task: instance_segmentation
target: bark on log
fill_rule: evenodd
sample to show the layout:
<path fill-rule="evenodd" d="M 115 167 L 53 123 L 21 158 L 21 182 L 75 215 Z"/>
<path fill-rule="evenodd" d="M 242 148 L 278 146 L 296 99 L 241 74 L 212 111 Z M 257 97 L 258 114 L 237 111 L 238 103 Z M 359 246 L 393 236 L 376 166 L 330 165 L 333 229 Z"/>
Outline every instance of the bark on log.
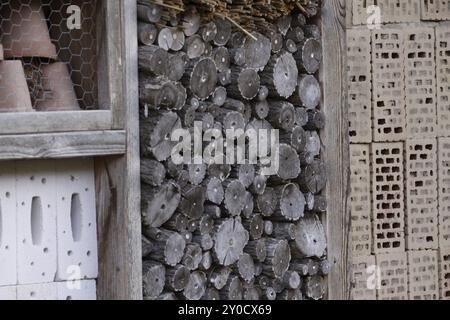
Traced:
<path fill-rule="evenodd" d="M 290 101 L 299 106 L 302 106 L 310 110 L 315 109 L 319 105 L 321 98 L 322 93 L 320 85 L 317 79 L 312 75 L 300 75 L 299 78 L 298 83 L 295 94 L 291 97 Z"/>
<path fill-rule="evenodd" d="M 296 289 L 294 290 L 286 290 L 281 293 L 277 298 L 279 300 L 288 301 L 292 300 L 296 300 L 300 301 L 304 299 L 303 298 L 302 293 L 300 289 Z"/>
<path fill-rule="evenodd" d="M 310 165 L 306 166 L 300 175 L 298 180 L 300 188 L 303 192 L 310 192 L 314 194 L 320 193 L 326 186 L 327 179 L 326 178 L 326 169 L 324 164 L 321 160 L 316 160 Z"/>
<path fill-rule="evenodd" d="M 264 234 L 267 236 L 271 236 L 273 232 L 273 225 L 272 221 L 268 220 L 266 220 L 264 226 Z"/>
<path fill-rule="evenodd" d="M 160 186 L 163 184 L 166 174 L 166 170 L 163 164 L 157 161 L 149 159 L 141 159 L 141 180 L 145 183 L 151 186 Z"/>
<path fill-rule="evenodd" d="M 272 57 L 263 72 L 261 72 L 261 84 L 265 85 L 269 90 L 270 96 L 277 98 L 277 97 L 288 98 L 295 92 L 296 84 L 297 86 L 298 74 L 297 64 L 291 53 L 287 52 L 282 53 Z"/>
<path fill-rule="evenodd" d="M 285 144 L 280 144 L 279 151 L 279 166 L 278 170 L 277 175 L 281 180 L 288 180 L 295 179 L 301 174 L 300 160 L 298 155 L 294 148 L 289 145 Z"/>
<path fill-rule="evenodd" d="M 172 30 L 168 28 L 164 28 L 160 30 L 158 37 L 158 46 L 164 50 L 167 51 L 171 49 L 174 43 L 173 34 Z"/>
<path fill-rule="evenodd" d="M 283 239 L 294 240 L 295 238 L 295 230 L 296 226 L 295 225 L 291 223 L 281 222 L 273 222 L 273 229 L 272 236 L 276 238 Z"/>
<path fill-rule="evenodd" d="M 326 213 L 327 209 L 327 201 L 325 196 L 321 195 L 319 196 L 315 196 L 313 209 L 311 210 L 315 213 L 319 214 Z"/>
<path fill-rule="evenodd" d="M 179 52 L 168 56 L 170 57 L 169 58 L 169 66 L 166 73 L 168 79 L 172 81 L 180 81 L 182 78 L 185 72 L 187 63 L 188 63 L 188 56 L 183 52 Z"/>
<path fill-rule="evenodd" d="M 191 36 L 197 33 L 200 27 L 201 19 L 195 8 L 196 7 L 190 7 L 185 13 L 182 18 L 182 27 L 184 32 L 187 37 Z"/>
<path fill-rule="evenodd" d="M 172 231 L 181 232 L 185 231 L 188 229 L 188 225 L 189 221 L 188 221 L 187 217 L 180 213 L 175 213 L 170 220 L 169 220 L 164 224 L 164 228 L 165 228 Z"/>
<path fill-rule="evenodd" d="M 259 175 L 259 174 L 255 176 L 253 183 L 250 189 L 253 194 L 258 195 L 263 195 L 265 191 L 267 184 L 267 177 L 263 175 Z"/>
<path fill-rule="evenodd" d="M 224 19 L 217 19 L 215 22 L 217 29 L 217 33 L 214 39 L 214 44 L 217 46 L 225 46 L 228 42 L 231 36 L 232 27 L 230 22 L 228 20 Z"/>
<path fill-rule="evenodd" d="M 300 126 L 296 126 L 291 130 L 293 131 L 286 131 L 280 132 L 280 136 L 279 138 L 281 143 L 290 145 L 299 153 L 303 152 L 306 146 L 306 133 L 304 129 Z"/>
<path fill-rule="evenodd" d="M 319 70 L 322 58 L 322 48 L 320 42 L 317 40 L 312 38 L 308 38 L 300 45 L 299 49 L 295 55 L 295 58 L 298 62 L 299 68 L 301 72 L 305 72 L 309 74 L 314 74 Z"/>
<path fill-rule="evenodd" d="M 264 262 L 266 260 L 267 252 L 266 247 L 265 240 L 263 237 L 262 239 L 249 241 L 245 248 L 244 247 L 244 252 L 245 252 L 251 255 L 253 259 L 260 262 Z"/>
<path fill-rule="evenodd" d="M 154 250 L 154 246 L 152 242 L 149 240 L 143 235 L 142 236 L 142 257 L 145 258 L 151 254 Z"/>
<path fill-rule="evenodd" d="M 224 105 L 228 97 L 227 90 L 225 87 L 220 86 L 216 88 L 213 94 L 213 100 L 212 100 L 214 104 L 220 107 Z"/>
<path fill-rule="evenodd" d="M 148 228 L 143 229 L 145 236 L 150 239 L 154 242 L 155 249 L 152 255 L 152 259 L 156 260 L 170 266 L 175 266 L 180 263 L 183 256 L 186 243 L 182 236 L 178 233 L 162 229 Z"/>
<path fill-rule="evenodd" d="M 255 267 L 254 262 L 251 256 L 251 255 L 244 253 L 239 259 L 237 263 L 237 271 L 239 275 L 245 282 L 249 283 L 254 279 L 255 275 Z"/>
<path fill-rule="evenodd" d="M 325 128 L 325 115 L 321 112 L 317 110 L 312 110 L 308 112 L 308 122 L 306 126 L 305 125 L 305 129 L 312 131 L 319 131 Z"/>
<path fill-rule="evenodd" d="M 214 252 L 220 265 L 229 266 L 237 261 L 243 252 L 244 248 L 247 244 L 249 239 L 249 235 L 240 222 L 239 219 L 229 219 L 220 221 L 219 219 L 216 227 Z"/>
<path fill-rule="evenodd" d="M 267 119 L 273 126 L 275 128 L 282 129 L 288 131 L 292 131 L 294 127 L 295 117 L 295 110 L 294 106 L 290 103 L 285 101 L 269 101 L 269 113 Z"/>
<path fill-rule="evenodd" d="M 187 98 L 187 94 L 186 90 L 180 83 L 169 81 L 164 80 L 160 80 L 155 83 L 149 83 L 151 82 L 143 83 L 141 81 L 140 92 L 140 96 L 139 96 L 141 104 L 146 104 L 156 110 L 162 109 L 173 110 L 180 110 L 185 104 Z"/>
<path fill-rule="evenodd" d="M 224 267 L 215 267 L 211 272 L 209 275 L 208 281 L 212 286 L 218 290 L 222 290 L 225 286 L 227 283 L 232 270 L 230 269 L 232 268 Z"/>
<path fill-rule="evenodd" d="M 205 164 L 191 164 L 189 165 L 188 166 L 189 178 L 189 182 L 193 185 L 199 185 L 204 181 L 206 174 L 206 172 L 207 168 Z"/>
<path fill-rule="evenodd" d="M 187 185 L 182 190 L 182 199 L 178 209 L 186 216 L 192 219 L 198 219 L 202 216 L 204 207 L 205 200 L 206 200 L 205 196 L 205 191 L 203 187 L 199 186 Z"/>
<path fill-rule="evenodd" d="M 308 118 L 307 109 L 299 107 L 297 107 L 296 110 L 295 126 L 299 126 L 302 127 L 306 125 L 308 121 Z"/>
<path fill-rule="evenodd" d="M 213 94 L 215 89 L 218 78 L 217 71 L 215 64 L 213 60 L 209 58 L 204 58 L 199 61 L 194 67 L 192 73 L 190 77 L 189 86 L 192 92 L 198 99 L 202 100 L 206 99 Z"/>
<path fill-rule="evenodd" d="M 254 200 L 253 196 L 250 192 L 246 191 L 245 194 L 245 204 L 242 214 L 245 218 L 249 218 L 253 213 L 254 209 Z"/>
<path fill-rule="evenodd" d="M 238 99 L 243 98 L 246 100 L 251 100 L 257 96 L 259 91 L 260 85 L 260 78 L 257 72 L 253 69 L 247 68 L 248 69 L 243 69 L 239 67 L 231 67 L 231 84 L 228 88 L 228 96 Z"/>
<path fill-rule="evenodd" d="M 214 288 L 208 287 L 210 288 L 207 288 L 205 293 L 202 299 L 202 300 L 211 301 L 216 301 L 220 300 L 220 295 L 218 290 Z"/>
<path fill-rule="evenodd" d="M 279 278 L 283 277 L 286 271 L 288 270 L 291 259 L 291 254 L 289 245 L 286 240 L 280 240 L 271 238 L 267 238 L 266 241 L 267 251 L 267 255 L 266 262 L 263 266 L 264 272 L 267 276 Z"/>
<path fill-rule="evenodd" d="M 222 181 L 224 181 L 229 178 L 231 170 L 231 165 L 225 164 L 213 164 L 208 167 L 208 175 L 212 177 L 215 177 Z"/>
<path fill-rule="evenodd" d="M 220 296 L 222 300 L 231 300 L 233 301 L 242 300 L 243 294 L 243 288 L 242 283 L 239 278 L 238 276 L 229 276 L 228 281 L 225 286 L 221 291 L 220 289 Z"/>
<path fill-rule="evenodd" d="M 169 55 L 166 51 L 161 48 L 157 46 L 151 45 L 145 46 L 140 46 L 138 50 L 139 64 L 139 69 L 154 75 L 159 76 L 163 76 L 167 74 L 168 69 Z"/>
<path fill-rule="evenodd" d="M 277 207 L 273 216 L 282 220 L 291 221 L 297 221 L 304 216 L 305 206 L 305 199 L 303 193 L 301 193 L 297 185 L 293 183 L 290 183 L 283 186 L 275 187 L 275 193 L 277 196 Z"/>
<path fill-rule="evenodd" d="M 189 58 L 189 59 L 193 60 L 198 58 L 202 56 L 204 54 L 205 50 L 205 44 L 202 39 L 200 35 L 194 35 L 192 36 L 187 38 L 186 42 L 185 40 L 184 50 Z"/>
<path fill-rule="evenodd" d="M 205 42 L 210 42 L 214 40 L 217 34 L 218 30 L 216 24 L 213 22 L 209 22 L 203 27 L 201 33 L 202 37 Z"/>
<path fill-rule="evenodd" d="M 161 113 L 152 113 L 150 117 L 140 122 L 141 128 L 141 133 L 142 149 L 145 155 L 150 155 L 159 161 L 165 161 L 170 157 L 173 149 L 176 145 L 176 142 L 171 141 L 171 136 L 174 131 L 181 128 L 181 121 L 175 113 L 171 112 L 165 112 Z"/>
<path fill-rule="evenodd" d="M 165 269 L 163 265 L 152 261 L 143 261 L 143 286 L 144 296 L 150 299 L 155 299 L 162 293 L 164 289 L 165 277 Z"/>
<path fill-rule="evenodd" d="M 214 48 L 212 55 L 218 71 L 221 72 L 226 70 L 230 68 L 230 56 L 227 48 L 223 47 L 219 47 L 215 49 Z"/>
<path fill-rule="evenodd" d="M 261 238 L 263 234 L 264 228 L 264 222 L 262 218 L 259 214 L 254 214 L 251 218 L 243 220 L 243 225 L 249 232 L 251 241 L 252 240 L 257 240 Z"/>
<path fill-rule="evenodd" d="M 138 39 L 140 43 L 147 46 L 150 45 L 154 44 L 158 36 L 158 31 L 156 27 L 152 24 L 148 23 L 140 22 L 138 24 Z"/>
<path fill-rule="evenodd" d="M 143 185 L 142 188 L 142 212 L 144 225 L 157 228 L 161 226 L 171 218 L 178 206 L 181 199 L 180 191 L 178 186 L 174 181 L 169 181 L 160 187 L 151 187 Z"/>
<path fill-rule="evenodd" d="M 224 206 L 228 213 L 232 216 L 239 216 L 242 212 L 245 206 L 245 188 L 242 183 L 238 180 L 224 181 L 225 191 Z"/>
<path fill-rule="evenodd" d="M 184 290 L 189 280 L 190 274 L 189 269 L 182 265 L 178 265 L 174 267 L 166 269 L 166 277 L 165 284 L 167 288 L 171 290 L 176 292 L 180 292 Z"/>
<path fill-rule="evenodd" d="M 203 257 L 202 249 L 199 244 L 193 243 L 186 245 L 185 253 L 182 259 L 182 264 L 191 271 L 197 270 L 198 269 Z"/>
<path fill-rule="evenodd" d="M 258 195 L 256 200 L 257 206 L 258 211 L 265 217 L 269 217 L 272 216 L 275 211 L 276 207 L 276 196 L 275 192 L 273 188 L 267 187 L 269 188 L 265 188 L 265 190 L 263 194 L 262 195 Z"/>
<path fill-rule="evenodd" d="M 325 286 L 324 279 L 320 276 L 310 276 L 312 277 L 307 277 L 304 283 L 303 288 L 305 295 L 309 298 L 314 300 L 318 300 L 322 299 L 325 293 Z"/>
<path fill-rule="evenodd" d="M 190 274 L 189 280 L 183 293 L 185 298 L 188 300 L 200 300 L 203 295 L 205 294 L 206 288 L 206 283 L 207 281 L 206 276 L 203 272 L 197 271 L 194 272 Z"/>
<path fill-rule="evenodd" d="M 321 258 L 325 254 L 326 246 L 326 238 L 324 228 L 322 224 L 317 216 L 313 215 L 313 216 L 302 218 L 297 225 L 296 231 L 295 242 L 295 246 L 297 250 L 292 251 L 299 252 L 300 256 L 309 257 L 314 257 Z"/>
<path fill-rule="evenodd" d="M 162 13 L 162 8 L 159 6 L 154 4 L 146 3 L 145 5 L 141 4 L 137 4 L 137 11 L 138 19 L 144 22 L 152 23 L 156 23 L 160 21 Z"/>

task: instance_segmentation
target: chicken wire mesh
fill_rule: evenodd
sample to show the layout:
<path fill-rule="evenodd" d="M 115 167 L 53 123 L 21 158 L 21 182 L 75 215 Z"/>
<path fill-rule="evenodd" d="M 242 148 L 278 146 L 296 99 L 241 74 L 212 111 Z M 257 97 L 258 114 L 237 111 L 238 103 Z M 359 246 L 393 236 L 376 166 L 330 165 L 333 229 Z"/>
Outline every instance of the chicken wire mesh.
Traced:
<path fill-rule="evenodd" d="M 97 87 L 97 53 L 96 20 L 97 5 L 101 1 L 77 0 L 2 0 L 0 6 L 0 112 L 54 111 L 77 110 L 89 110 L 98 108 Z M 3 62 L 1 52 L 3 47 Z"/>

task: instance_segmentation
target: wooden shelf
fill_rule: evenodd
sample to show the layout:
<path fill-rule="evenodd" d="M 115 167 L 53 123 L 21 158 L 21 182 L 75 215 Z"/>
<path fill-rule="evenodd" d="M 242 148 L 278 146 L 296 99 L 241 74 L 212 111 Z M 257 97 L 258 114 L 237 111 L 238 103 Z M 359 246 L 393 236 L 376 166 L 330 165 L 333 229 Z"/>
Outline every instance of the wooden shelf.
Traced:
<path fill-rule="evenodd" d="M 59 112 L 43 112 L 21 113 L 10 113 L 0 114 L 0 135 L 18 134 L 64 132 L 83 131 L 112 130 L 112 112 L 108 110 L 101 110 L 99 111 L 81 111 Z"/>
<path fill-rule="evenodd" d="M 89 131 L 87 132 L 53 133 L 47 134 L 8 135 L 0 136 L 0 160 L 37 159 L 48 158 L 55 159 L 94 156 L 124 155 L 126 151 L 126 131 Z"/>

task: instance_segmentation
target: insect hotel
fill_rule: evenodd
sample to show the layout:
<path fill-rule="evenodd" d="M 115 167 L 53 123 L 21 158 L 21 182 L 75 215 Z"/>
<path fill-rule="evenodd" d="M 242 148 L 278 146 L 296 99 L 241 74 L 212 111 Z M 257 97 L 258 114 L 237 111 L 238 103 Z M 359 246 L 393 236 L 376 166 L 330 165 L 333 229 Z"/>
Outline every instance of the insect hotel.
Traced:
<path fill-rule="evenodd" d="M 72 0 L 5 0 L 0 5 L 0 300 L 247 300 L 450 299 L 448 174 L 450 126 L 449 85 L 450 1 L 406 0 L 385 1 L 303 0 Z"/>

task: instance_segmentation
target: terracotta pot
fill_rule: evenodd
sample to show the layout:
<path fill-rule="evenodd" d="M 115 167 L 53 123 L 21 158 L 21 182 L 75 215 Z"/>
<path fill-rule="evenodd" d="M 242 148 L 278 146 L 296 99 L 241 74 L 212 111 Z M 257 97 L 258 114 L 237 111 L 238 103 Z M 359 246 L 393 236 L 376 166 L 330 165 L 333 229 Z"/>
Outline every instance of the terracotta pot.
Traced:
<path fill-rule="evenodd" d="M 30 96 L 23 68 L 21 61 L 0 61 L 0 112 L 33 112 Z"/>
<path fill-rule="evenodd" d="M 66 64 L 59 62 L 48 64 L 44 64 L 41 66 L 42 76 L 43 97 L 39 98 L 36 103 L 36 111 L 71 111 L 80 110 L 80 109 L 69 73 Z"/>
<path fill-rule="evenodd" d="M 4 54 L 5 58 L 37 57 L 53 59 L 55 60 L 58 58 L 56 50 L 50 39 L 46 18 L 41 8 L 40 1 L 32 0 L 30 5 L 21 6 L 21 1 L 13 1 L 8 5 L 3 6 L 0 13 L 2 19 L 1 23 L 0 40 L 4 47 Z"/>

